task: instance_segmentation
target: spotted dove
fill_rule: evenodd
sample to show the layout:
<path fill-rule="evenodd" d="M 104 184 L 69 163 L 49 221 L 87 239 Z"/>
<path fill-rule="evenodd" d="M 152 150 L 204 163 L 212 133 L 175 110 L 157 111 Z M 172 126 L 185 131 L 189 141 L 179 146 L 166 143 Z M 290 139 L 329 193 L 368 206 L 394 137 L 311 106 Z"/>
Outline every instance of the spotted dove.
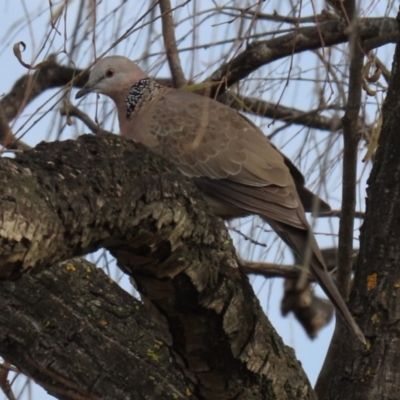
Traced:
<path fill-rule="evenodd" d="M 280 237 L 303 260 L 308 259 L 317 280 L 344 320 L 357 337 L 365 344 L 365 338 L 352 316 L 330 276 L 314 236 L 305 215 L 305 210 L 311 211 L 313 202 L 318 198 L 305 188 L 303 176 L 288 158 L 284 156 L 254 124 L 233 109 L 214 100 L 188 91 L 169 88 L 161 85 L 146 75 L 133 61 L 121 56 L 111 56 L 99 60 L 92 69 L 88 83 L 77 93 L 76 98 L 80 98 L 91 91 L 109 96 L 116 104 L 121 134 L 154 150 L 176 165 L 183 174 L 192 178 L 211 205 L 215 213 L 224 219 L 228 219 L 256 214 L 269 224 Z M 320 202 L 321 209 L 330 209 L 326 203 Z"/>

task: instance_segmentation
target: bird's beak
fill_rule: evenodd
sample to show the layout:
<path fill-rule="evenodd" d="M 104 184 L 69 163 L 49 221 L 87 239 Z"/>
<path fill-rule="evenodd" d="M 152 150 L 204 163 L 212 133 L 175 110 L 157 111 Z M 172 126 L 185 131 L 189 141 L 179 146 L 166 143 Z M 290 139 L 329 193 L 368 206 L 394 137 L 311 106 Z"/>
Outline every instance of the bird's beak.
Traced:
<path fill-rule="evenodd" d="M 77 93 L 75 97 L 75 99 L 77 99 L 81 98 L 87 94 L 95 90 L 97 82 L 87 82 Z"/>

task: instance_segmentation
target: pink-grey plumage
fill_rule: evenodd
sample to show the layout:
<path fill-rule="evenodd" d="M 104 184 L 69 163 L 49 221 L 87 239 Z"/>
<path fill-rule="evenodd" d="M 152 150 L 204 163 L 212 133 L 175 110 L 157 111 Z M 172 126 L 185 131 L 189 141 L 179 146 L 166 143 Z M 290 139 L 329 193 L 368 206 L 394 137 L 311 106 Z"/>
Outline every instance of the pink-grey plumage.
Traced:
<path fill-rule="evenodd" d="M 77 99 L 92 91 L 109 96 L 116 104 L 121 134 L 143 144 L 157 152 L 176 165 L 183 174 L 192 178 L 211 204 L 216 214 L 225 219 L 257 214 L 268 223 L 302 260 L 307 258 L 318 281 L 347 324 L 364 344 L 365 338 L 349 312 L 346 305 L 327 271 L 323 258 L 305 215 L 305 210 L 310 211 L 319 199 L 304 187 L 304 177 L 291 162 L 265 136 L 258 127 L 236 111 L 212 99 L 183 90 L 178 90 L 162 86 L 146 75 L 133 61 L 121 56 L 111 56 L 98 61 L 90 73 L 89 81 L 76 95 Z M 319 201 L 319 208 L 330 209 L 325 202 Z"/>

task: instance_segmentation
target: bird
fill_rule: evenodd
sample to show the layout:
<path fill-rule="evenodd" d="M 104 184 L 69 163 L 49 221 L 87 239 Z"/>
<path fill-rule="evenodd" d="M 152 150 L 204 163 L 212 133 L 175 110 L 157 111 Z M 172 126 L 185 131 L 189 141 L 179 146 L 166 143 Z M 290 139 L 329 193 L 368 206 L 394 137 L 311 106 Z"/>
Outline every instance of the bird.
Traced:
<path fill-rule="evenodd" d="M 215 214 L 225 220 L 252 215 L 259 215 L 294 252 L 304 262 L 308 262 L 318 282 L 348 327 L 362 343 L 366 343 L 363 333 L 353 318 L 330 275 L 304 211 L 310 211 L 319 198 L 306 188 L 304 178 L 301 173 L 287 157 L 281 153 L 256 125 L 239 112 L 213 99 L 185 90 L 171 88 L 160 84 L 148 75 L 133 61 L 123 56 L 107 56 L 97 61 L 90 72 L 88 82 L 76 93 L 76 100 L 92 92 L 105 95 L 113 100 L 117 111 L 121 135 L 144 145 L 174 164 L 183 175 L 191 178 L 210 204 Z M 323 209 L 329 209 L 329 205 L 321 200 L 319 205 Z"/>

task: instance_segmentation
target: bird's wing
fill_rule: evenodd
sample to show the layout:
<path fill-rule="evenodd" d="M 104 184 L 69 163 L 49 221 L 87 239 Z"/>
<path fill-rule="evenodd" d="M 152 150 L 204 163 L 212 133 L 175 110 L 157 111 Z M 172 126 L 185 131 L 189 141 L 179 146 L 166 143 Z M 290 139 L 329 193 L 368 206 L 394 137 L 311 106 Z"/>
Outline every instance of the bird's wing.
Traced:
<path fill-rule="evenodd" d="M 302 206 L 289 170 L 282 155 L 270 142 L 257 127 L 250 123 L 234 110 L 208 98 L 184 91 L 170 90 L 157 99 L 151 110 L 149 132 L 160 143 L 159 150 L 164 157 L 175 164 L 187 176 L 203 179 L 201 185 L 207 195 L 219 201 L 246 211 L 263 215 L 268 219 L 276 220 L 303 229 L 309 229 Z"/>
<path fill-rule="evenodd" d="M 331 209 L 330 205 L 322 199 L 309 190 L 305 185 L 305 179 L 303 175 L 300 170 L 296 167 L 288 157 L 284 154 L 271 142 L 269 142 L 272 147 L 281 154 L 287 167 L 288 167 L 295 184 L 297 192 L 301 200 L 303 207 L 306 212 L 313 212 L 317 210 L 319 211 L 326 212 L 330 211 Z M 249 119 L 245 116 L 241 114 L 238 114 L 247 121 L 259 132 L 263 135 L 260 129 Z"/>
<path fill-rule="evenodd" d="M 204 178 L 198 178 L 194 181 L 201 191 L 209 198 L 218 203 L 218 209 L 222 217 L 228 219 L 249 214 L 257 214 L 263 217 L 267 221 L 275 221 L 304 230 L 310 229 L 301 204 L 295 191 L 294 186 L 290 188 L 281 188 L 274 186 L 259 187 L 249 186 L 226 179 L 219 180 Z M 224 205 L 228 206 L 225 210 Z"/>

